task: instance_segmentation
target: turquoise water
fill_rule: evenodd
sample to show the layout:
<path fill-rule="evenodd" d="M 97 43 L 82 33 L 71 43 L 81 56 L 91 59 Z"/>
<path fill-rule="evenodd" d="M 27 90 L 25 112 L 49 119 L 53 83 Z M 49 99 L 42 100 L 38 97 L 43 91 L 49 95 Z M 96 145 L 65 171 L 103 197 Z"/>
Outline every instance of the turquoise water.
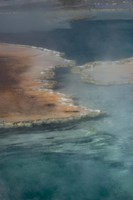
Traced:
<path fill-rule="evenodd" d="M 94 200 L 133 200 L 133 148 L 133 125 L 132 121 L 133 111 L 133 85 L 96 86 L 83 83 L 78 75 L 73 74 L 69 71 L 64 72 L 62 71 L 57 75 L 60 82 L 59 91 L 64 92 L 75 97 L 76 102 L 82 105 L 105 111 L 108 115 L 102 119 L 84 121 L 80 123 L 70 123 L 66 126 L 59 127 L 39 127 L 34 129 L 4 130 L 0 130 L 0 200 Z M 64 52 L 68 58 L 75 59 L 78 64 L 96 60 L 113 60 L 121 58 L 133 56 L 133 39 L 132 35 L 133 31 L 133 20 L 128 20 L 90 21 L 71 22 L 70 29 L 55 29 L 48 31 L 40 31 L 26 32 L 17 31 L 13 33 L 0 33 L 1 37 L 0 41 L 8 41 L 23 44 L 23 43 L 55 49 Z"/>

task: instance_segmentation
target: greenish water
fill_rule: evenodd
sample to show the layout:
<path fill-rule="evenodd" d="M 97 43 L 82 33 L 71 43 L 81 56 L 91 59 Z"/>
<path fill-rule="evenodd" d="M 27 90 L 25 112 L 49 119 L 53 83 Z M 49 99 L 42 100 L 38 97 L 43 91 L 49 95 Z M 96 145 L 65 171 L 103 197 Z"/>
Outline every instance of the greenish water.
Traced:
<path fill-rule="evenodd" d="M 62 71 L 57 75 L 60 82 L 59 91 L 64 92 L 69 95 L 73 95 L 79 104 L 96 109 L 100 109 L 107 112 L 108 116 L 100 119 L 84 121 L 80 123 L 69 124 L 61 127 L 40 127 L 29 130 L 25 129 L 13 130 L 0 130 L 0 200 L 96 200 L 133 200 L 133 148 L 133 125 L 132 121 L 133 111 L 133 85 L 95 86 L 90 84 L 86 84 L 81 81 L 79 76 L 66 71 Z M 78 64 L 96 60 L 113 60 L 133 56 L 133 21 L 131 20 L 107 20 L 83 21 L 71 22 L 69 29 L 61 28 L 54 28 L 48 31 L 44 30 L 40 31 L 37 24 L 36 30 L 20 31 L 9 32 L 9 29 L 5 34 L 1 29 L 0 34 L 0 41 L 40 46 L 64 52 L 68 58 L 75 59 Z M 2 21 L 0 25 L 3 26 Z"/>

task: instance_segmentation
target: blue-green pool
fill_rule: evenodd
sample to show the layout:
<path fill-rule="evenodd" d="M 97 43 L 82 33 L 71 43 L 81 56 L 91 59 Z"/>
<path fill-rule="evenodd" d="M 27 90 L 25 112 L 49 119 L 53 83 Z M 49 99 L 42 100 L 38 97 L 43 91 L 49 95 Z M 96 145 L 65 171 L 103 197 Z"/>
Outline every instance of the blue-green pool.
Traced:
<path fill-rule="evenodd" d="M 72 74 L 70 71 L 66 73 L 62 71 L 59 75 L 60 84 L 59 91 L 74 96 L 79 104 L 107 112 L 107 116 L 101 119 L 84 121 L 76 124 L 69 124 L 63 127 L 52 127 L 48 129 L 44 127 L 33 129 L 0 130 L 0 200 L 133 200 L 133 132 L 133 85 L 97 86 L 83 83 L 78 75 Z M 16 30 L 9 32 L 7 23 L 5 30 L 0 30 L 0 41 L 40 46 L 64 52 L 67 58 L 76 60 L 77 64 L 98 60 L 114 60 L 123 58 L 133 56 L 133 20 L 86 20 L 74 21 L 69 23 L 69 28 L 54 28 L 51 30 L 38 30 L 38 26 L 32 30 L 20 30 L 19 20 L 23 22 L 23 27 L 27 27 L 27 23 L 24 16 L 16 20 Z M 13 16 L 11 20 L 7 13 L 0 21 L 0 26 L 4 27 L 3 22 L 10 22 L 9 26 L 14 23 Z M 39 14 L 40 19 L 43 20 Z"/>

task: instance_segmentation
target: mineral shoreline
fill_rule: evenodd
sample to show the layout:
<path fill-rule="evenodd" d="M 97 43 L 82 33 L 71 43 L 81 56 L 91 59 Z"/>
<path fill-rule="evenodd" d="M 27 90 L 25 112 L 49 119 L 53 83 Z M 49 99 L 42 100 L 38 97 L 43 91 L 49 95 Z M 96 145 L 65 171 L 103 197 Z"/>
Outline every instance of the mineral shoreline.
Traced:
<path fill-rule="evenodd" d="M 54 80 L 55 73 L 54 70 L 57 67 L 69 67 L 74 65 L 73 62 L 62 57 L 62 56 L 59 52 L 53 51 L 46 49 L 21 45 L 7 44 L 0 44 L 0 127 L 19 127 L 37 125 L 44 124 L 57 123 L 64 122 L 72 120 L 78 120 L 87 117 L 91 118 L 100 116 L 103 113 L 99 110 L 94 110 L 74 105 L 74 103 L 72 99 L 65 95 L 54 91 L 54 87 L 56 83 Z"/>
<path fill-rule="evenodd" d="M 129 58 L 116 61 L 99 61 L 87 63 L 81 66 L 77 66 L 77 67 L 73 69 L 73 72 L 78 73 L 80 74 L 83 81 L 86 82 L 93 84 L 100 85 L 113 85 L 128 84 L 132 84 L 133 82 L 133 57 Z"/>

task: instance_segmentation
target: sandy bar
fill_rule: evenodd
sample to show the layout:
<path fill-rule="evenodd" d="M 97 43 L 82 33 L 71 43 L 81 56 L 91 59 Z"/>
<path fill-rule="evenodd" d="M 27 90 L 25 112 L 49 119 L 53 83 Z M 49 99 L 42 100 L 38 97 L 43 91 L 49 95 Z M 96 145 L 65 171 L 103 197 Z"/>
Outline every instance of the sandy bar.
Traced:
<path fill-rule="evenodd" d="M 7 44 L 0 44 L 0 125 L 6 127 L 15 126 L 19 126 L 37 124 L 48 122 L 46 123 L 61 121 L 66 120 L 77 119 L 88 116 L 93 117 L 100 115 L 102 113 L 98 110 L 93 110 L 82 107 L 75 106 L 73 100 L 63 94 L 53 91 L 54 83 L 53 79 L 55 74 L 54 69 L 57 67 L 67 67 L 72 65 L 71 61 L 64 59 L 59 52 L 51 51 L 46 49 L 38 48 L 27 46 Z"/>
<path fill-rule="evenodd" d="M 117 61 L 107 61 L 101 62 L 103 61 L 88 63 L 82 66 L 77 67 L 74 71 L 80 74 L 81 74 L 82 79 L 86 82 L 100 85 L 104 85 L 123 84 L 129 84 L 133 83 L 133 58 L 130 58 L 121 60 Z"/>

